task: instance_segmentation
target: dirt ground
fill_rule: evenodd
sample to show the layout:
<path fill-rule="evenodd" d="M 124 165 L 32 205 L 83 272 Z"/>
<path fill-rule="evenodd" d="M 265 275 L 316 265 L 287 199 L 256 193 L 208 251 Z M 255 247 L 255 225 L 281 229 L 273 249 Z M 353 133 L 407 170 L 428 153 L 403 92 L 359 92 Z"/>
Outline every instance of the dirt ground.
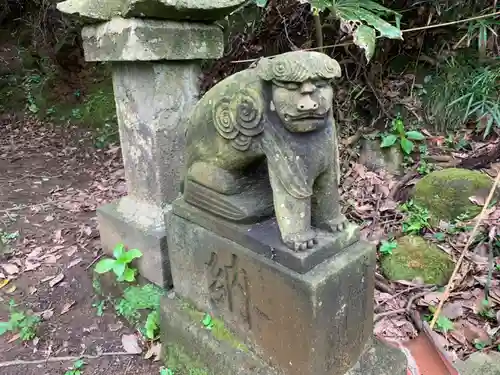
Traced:
<path fill-rule="evenodd" d="M 108 375 L 159 374 L 159 364 L 135 355 L 125 355 L 121 341 L 122 335 L 135 333 L 121 323 L 112 311 L 106 310 L 100 318 L 93 304 L 98 300 L 93 291 L 90 268 L 101 252 L 94 209 L 98 206 L 124 195 L 125 187 L 120 151 L 112 147 L 105 150 L 97 150 L 92 145 L 91 134 L 80 129 L 44 124 L 32 119 L 20 119 L 7 115 L 0 115 L 0 213 L 0 234 L 11 238 L 10 246 L 0 253 L 0 321 L 7 321 L 9 316 L 9 302 L 15 300 L 17 311 L 29 311 L 41 315 L 42 319 L 35 339 L 23 343 L 10 333 L 0 336 L 0 374 L 5 375 L 63 375 L 79 356 L 99 356 L 94 359 L 86 358 L 83 374 Z M 56 357 L 75 357 L 74 360 L 54 361 Z M 15 363 L 11 361 L 34 361 L 29 364 Z M 102 355 L 115 352 L 123 354 Z"/>

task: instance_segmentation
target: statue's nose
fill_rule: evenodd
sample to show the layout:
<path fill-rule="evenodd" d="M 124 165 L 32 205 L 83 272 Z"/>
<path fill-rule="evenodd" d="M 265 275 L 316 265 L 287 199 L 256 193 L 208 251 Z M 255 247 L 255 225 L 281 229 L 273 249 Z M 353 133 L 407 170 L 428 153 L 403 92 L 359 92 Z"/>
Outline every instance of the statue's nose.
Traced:
<path fill-rule="evenodd" d="M 312 99 L 310 95 L 304 95 L 299 101 L 297 104 L 297 109 L 300 111 L 314 111 L 318 109 L 319 105 L 317 102 Z"/>

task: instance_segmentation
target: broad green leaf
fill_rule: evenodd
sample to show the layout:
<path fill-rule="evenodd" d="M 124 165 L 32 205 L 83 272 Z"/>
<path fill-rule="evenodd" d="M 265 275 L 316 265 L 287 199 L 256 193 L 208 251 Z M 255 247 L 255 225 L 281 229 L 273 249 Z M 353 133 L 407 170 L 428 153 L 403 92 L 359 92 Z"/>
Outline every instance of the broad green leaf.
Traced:
<path fill-rule="evenodd" d="M 441 242 L 445 240 L 445 234 L 441 232 L 436 232 L 435 234 L 434 232 L 434 237 L 436 240 Z"/>
<path fill-rule="evenodd" d="M 441 331 L 441 332 L 446 333 L 454 329 L 454 327 L 453 322 L 449 319 L 442 315 L 440 315 L 437 320 L 436 323 L 436 328 Z"/>
<path fill-rule="evenodd" d="M 203 318 L 202 323 L 205 327 L 206 328 L 210 330 L 213 328 L 213 320 L 210 314 L 206 313 Z"/>
<path fill-rule="evenodd" d="M 122 276 L 124 281 L 131 282 L 135 281 L 135 276 L 136 270 L 131 268 L 127 267 Z"/>
<path fill-rule="evenodd" d="M 417 131 L 410 131 L 406 132 L 406 137 L 411 140 L 416 140 L 418 141 L 425 140 L 425 137 L 421 132 Z"/>
<path fill-rule="evenodd" d="M 126 263 L 130 263 L 133 259 L 140 258 L 143 254 L 137 249 L 132 249 L 123 253 L 121 259 Z"/>
<path fill-rule="evenodd" d="M 392 39 L 403 39 L 401 30 L 397 27 L 393 26 L 389 23 L 381 18 L 374 12 L 373 2 L 366 0 L 360 2 L 342 1 L 337 2 L 332 8 L 337 17 L 347 21 L 365 21 L 370 26 L 379 31 L 381 37 L 386 37 Z"/>
<path fill-rule="evenodd" d="M 5 334 L 7 332 L 11 330 L 11 326 L 10 322 L 0 322 L 0 336 Z"/>
<path fill-rule="evenodd" d="M 158 311 L 154 311 L 150 313 L 149 313 L 146 320 L 145 327 L 146 332 L 146 336 L 148 339 L 153 340 L 156 336 L 156 334 L 159 328 L 159 316 Z"/>
<path fill-rule="evenodd" d="M 126 264 L 122 262 L 116 261 L 115 262 L 113 266 L 113 271 L 115 274 L 117 276 L 121 278 L 123 277 L 126 268 Z"/>
<path fill-rule="evenodd" d="M 259 7 L 263 7 L 262 8 L 266 7 L 267 3 L 267 0 L 255 0 L 255 4 Z"/>
<path fill-rule="evenodd" d="M 79 368 L 83 367 L 84 363 L 85 362 L 81 359 L 76 361 L 75 362 L 73 367 L 76 369 L 80 369 Z"/>
<path fill-rule="evenodd" d="M 384 148 L 393 146 L 396 142 L 398 137 L 397 136 L 393 134 L 390 134 L 382 138 L 381 146 L 380 147 Z"/>
<path fill-rule="evenodd" d="M 123 244 L 119 244 L 117 245 L 116 245 L 113 251 L 113 256 L 117 259 L 121 257 L 125 250 L 125 248 Z"/>
<path fill-rule="evenodd" d="M 103 259 L 98 262 L 95 267 L 95 271 L 100 274 L 102 274 L 108 272 L 113 269 L 113 268 L 115 264 L 116 260 L 108 258 L 104 259 Z"/>
<path fill-rule="evenodd" d="M 411 154 L 414 148 L 414 143 L 406 138 L 402 138 L 401 141 L 401 147 L 404 153 L 407 155 Z"/>
<path fill-rule="evenodd" d="M 375 51 L 376 39 L 376 33 L 374 29 L 368 26 L 364 25 L 360 25 L 353 34 L 353 38 L 354 43 L 365 51 L 365 56 L 368 62 L 373 56 Z"/>
<path fill-rule="evenodd" d="M 397 243 L 393 241 L 382 241 L 381 245 L 379 250 L 381 254 L 392 254 L 392 250 L 396 249 L 397 247 Z"/>

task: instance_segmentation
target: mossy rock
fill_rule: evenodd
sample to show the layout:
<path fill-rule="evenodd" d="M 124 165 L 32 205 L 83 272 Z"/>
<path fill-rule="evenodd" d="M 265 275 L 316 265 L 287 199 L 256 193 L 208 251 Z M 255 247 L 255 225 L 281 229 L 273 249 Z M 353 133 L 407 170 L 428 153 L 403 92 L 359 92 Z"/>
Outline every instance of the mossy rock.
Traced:
<path fill-rule="evenodd" d="M 454 263 L 447 254 L 442 251 L 433 244 L 417 236 L 406 236 L 399 239 L 397 247 L 392 252 L 392 254 L 384 255 L 381 261 L 382 272 L 389 280 L 404 280 L 411 281 L 417 278 L 421 279 L 427 284 L 435 284 L 442 285 L 446 284 L 453 271 Z"/>
<path fill-rule="evenodd" d="M 433 222 L 437 223 L 441 220 L 450 222 L 462 215 L 466 215 L 472 217 L 478 214 L 482 208 L 468 200 L 472 196 L 487 197 L 494 181 L 487 175 L 478 171 L 456 168 L 450 168 L 432 172 L 417 182 L 413 196 L 415 203 L 427 208 Z M 500 196 L 497 192 L 497 197 Z"/>

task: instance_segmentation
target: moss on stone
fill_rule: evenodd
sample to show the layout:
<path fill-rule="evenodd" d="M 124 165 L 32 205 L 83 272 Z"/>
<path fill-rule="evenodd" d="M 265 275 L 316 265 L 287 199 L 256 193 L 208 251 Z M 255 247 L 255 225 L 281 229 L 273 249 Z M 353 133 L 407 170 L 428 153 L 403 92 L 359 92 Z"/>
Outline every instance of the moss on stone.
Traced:
<path fill-rule="evenodd" d="M 415 185 L 414 200 L 416 203 L 428 209 L 433 222 L 438 222 L 439 220 L 452 221 L 463 215 L 475 216 L 480 212 L 481 208 L 470 201 L 468 197 L 475 196 L 487 197 L 493 182 L 491 178 L 485 174 L 477 171 L 455 168 L 446 169 L 432 172 L 423 178 Z"/>
<path fill-rule="evenodd" d="M 431 243 L 418 236 L 406 236 L 399 239 L 397 247 L 389 254 L 382 257 L 381 264 L 383 274 L 390 280 L 405 280 L 410 281 L 416 278 L 421 278 L 427 284 L 435 284 L 442 285 L 446 284 L 453 271 L 454 264 L 448 255 Z"/>
<path fill-rule="evenodd" d="M 166 350 L 164 350 L 165 362 L 166 366 L 171 370 L 177 375 L 213 375 L 210 371 L 205 368 L 202 363 L 188 355 L 185 350 L 181 345 L 172 343 L 167 345 Z"/>
<path fill-rule="evenodd" d="M 217 340 L 226 342 L 230 344 L 233 348 L 240 350 L 244 352 L 248 352 L 249 350 L 247 346 L 233 334 L 230 330 L 226 328 L 224 322 L 217 318 L 213 317 L 212 320 L 213 325 L 211 329 L 212 334 Z M 182 305 L 183 310 L 196 322 L 200 324 L 204 317 L 205 313 L 198 310 L 185 301 Z"/>

